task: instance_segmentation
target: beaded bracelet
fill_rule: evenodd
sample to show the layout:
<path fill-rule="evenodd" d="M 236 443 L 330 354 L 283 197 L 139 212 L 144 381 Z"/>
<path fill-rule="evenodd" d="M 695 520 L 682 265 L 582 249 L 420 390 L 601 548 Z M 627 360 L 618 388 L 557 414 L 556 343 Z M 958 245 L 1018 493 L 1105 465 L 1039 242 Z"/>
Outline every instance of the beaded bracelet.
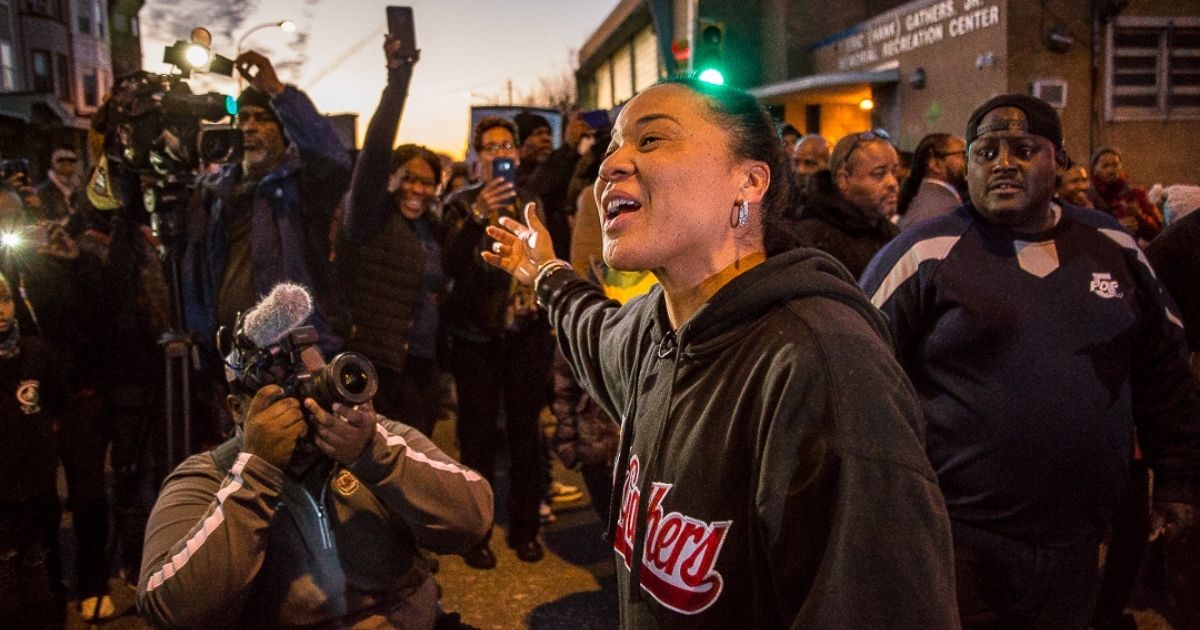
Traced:
<path fill-rule="evenodd" d="M 533 286 L 534 294 L 537 295 L 541 284 L 544 279 L 556 271 L 563 269 L 572 269 L 571 264 L 564 260 L 560 259 L 552 259 L 543 263 L 539 266 L 533 282 Z"/>

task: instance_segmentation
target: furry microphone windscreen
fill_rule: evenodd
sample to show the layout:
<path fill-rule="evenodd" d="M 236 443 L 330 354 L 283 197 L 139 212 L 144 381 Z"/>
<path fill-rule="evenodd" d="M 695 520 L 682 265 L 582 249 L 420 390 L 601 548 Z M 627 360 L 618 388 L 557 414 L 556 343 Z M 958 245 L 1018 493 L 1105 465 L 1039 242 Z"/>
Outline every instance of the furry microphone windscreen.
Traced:
<path fill-rule="evenodd" d="M 311 296 L 304 287 L 296 284 L 281 283 L 275 286 L 265 298 L 244 316 L 242 331 L 244 335 L 260 349 L 277 343 L 292 330 L 302 325 L 313 312 L 313 304 Z"/>

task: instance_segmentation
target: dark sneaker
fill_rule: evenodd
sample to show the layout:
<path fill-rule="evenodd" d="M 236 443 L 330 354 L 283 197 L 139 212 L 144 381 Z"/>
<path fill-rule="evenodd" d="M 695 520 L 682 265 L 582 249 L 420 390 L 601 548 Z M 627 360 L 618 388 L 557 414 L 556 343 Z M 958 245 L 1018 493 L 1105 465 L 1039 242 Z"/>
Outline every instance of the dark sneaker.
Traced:
<path fill-rule="evenodd" d="M 530 540 L 509 545 L 514 549 L 518 558 L 523 561 L 531 563 L 540 561 L 544 556 L 544 551 L 541 545 L 535 540 Z"/>
<path fill-rule="evenodd" d="M 487 542 L 485 540 L 462 555 L 467 565 L 477 569 L 485 570 L 494 568 L 497 562 L 495 557 Z"/>

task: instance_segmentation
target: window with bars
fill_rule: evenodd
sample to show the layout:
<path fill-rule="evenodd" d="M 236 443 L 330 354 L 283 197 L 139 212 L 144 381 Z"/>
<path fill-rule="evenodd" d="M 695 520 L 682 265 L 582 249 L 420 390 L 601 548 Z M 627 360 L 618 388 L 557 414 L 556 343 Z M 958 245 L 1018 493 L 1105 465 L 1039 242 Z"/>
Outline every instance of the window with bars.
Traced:
<path fill-rule="evenodd" d="M 1118 20 L 1110 29 L 1107 102 L 1108 118 L 1113 120 L 1160 119 L 1200 119 L 1200 20 L 1135 18 Z"/>

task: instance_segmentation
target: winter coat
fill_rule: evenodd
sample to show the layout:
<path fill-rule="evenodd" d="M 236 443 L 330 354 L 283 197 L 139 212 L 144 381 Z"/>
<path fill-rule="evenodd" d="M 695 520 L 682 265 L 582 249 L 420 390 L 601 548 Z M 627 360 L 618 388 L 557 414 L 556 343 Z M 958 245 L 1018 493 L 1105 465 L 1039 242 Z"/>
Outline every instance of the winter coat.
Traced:
<path fill-rule="evenodd" d="M 887 220 L 868 216 L 861 210 L 848 203 L 835 189 L 828 171 L 821 171 L 810 176 L 808 200 L 801 211 L 797 229 L 797 235 L 801 245 L 818 249 L 827 253 L 844 265 L 855 279 L 859 277 L 876 252 L 899 233 L 898 228 Z"/>
<path fill-rule="evenodd" d="M 341 284 L 348 289 L 344 295 L 353 323 L 348 348 L 362 353 L 373 361 L 398 373 L 402 371 L 407 356 L 417 303 L 429 263 L 440 265 L 440 260 L 431 260 L 411 221 L 402 215 L 387 189 L 392 165 L 391 148 L 405 100 L 408 68 L 396 68 L 391 72 L 380 102 L 368 128 L 363 148 L 357 159 L 346 213 L 343 218 L 342 233 L 347 242 L 338 248 L 337 267 Z M 421 219 L 428 222 L 436 240 L 440 240 L 440 229 L 432 212 L 426 212 Z M 445 290 L 443 286 L 429 288 L 438 295 Z"/>
<path fill-rule="evenodd" d="M 259 182 L 253 198 L 250 241 L 253 290 L 259 297 L 267 295 L 276 284 L 287 281 L 302 284 L 312 291 L 316 309 L 309 322 L 317 328 L 325 352 L 337 351 L 345 331 L 345 317 L 329 260 L 329 223 L 348 184 L 351 171 L 350 157 L 329 121 L 319 114 L 305 94 L 290 86 L 270 101 L 285 135 L 291 143 L 282 162 Z M 232 212 L 238 211 L 234 192 L 243 179 L 242 164 L 227 164 L 200 182 L 189 209 L 188 240 L 182 270 L 184 300 L 188 329 L 202 339 L 213 339 L 216 327 L 216 301 L 227 259 L 226 227 Z"/>

